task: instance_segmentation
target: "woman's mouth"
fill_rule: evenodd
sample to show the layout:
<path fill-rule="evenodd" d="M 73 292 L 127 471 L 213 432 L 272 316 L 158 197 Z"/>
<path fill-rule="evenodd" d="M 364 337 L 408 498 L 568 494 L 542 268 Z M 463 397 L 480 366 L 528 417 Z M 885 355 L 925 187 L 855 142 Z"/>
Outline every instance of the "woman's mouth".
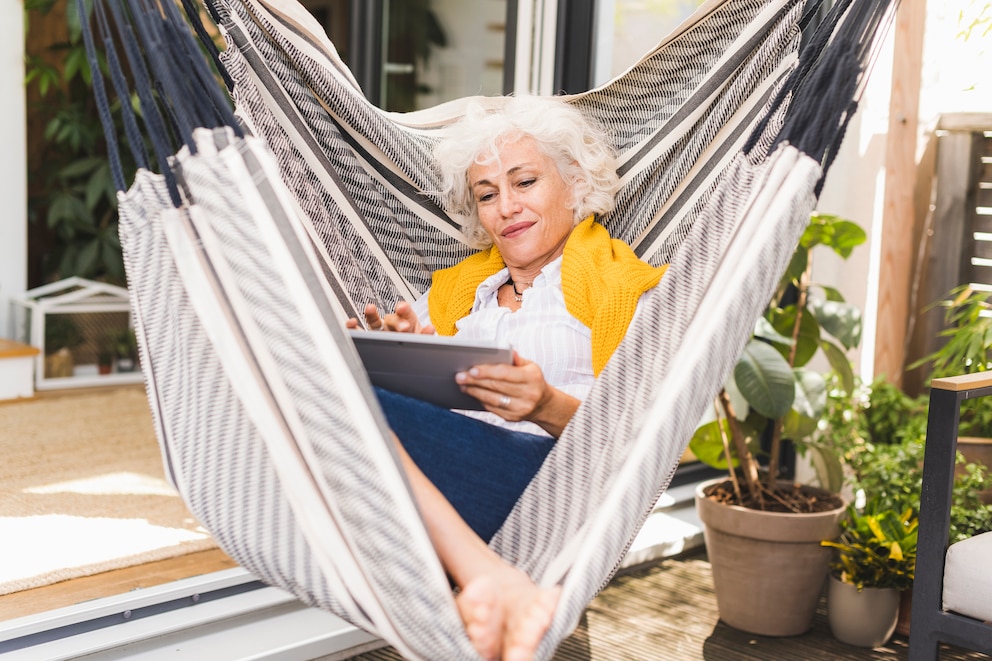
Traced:
<path fill-rule="evenodd" d="M 505 238 L 515 238 L 523 233 L 536 223 L 528 221 L 526 222 L 519 222 L 509 226 L 503 230 L 502 235 Z"/>

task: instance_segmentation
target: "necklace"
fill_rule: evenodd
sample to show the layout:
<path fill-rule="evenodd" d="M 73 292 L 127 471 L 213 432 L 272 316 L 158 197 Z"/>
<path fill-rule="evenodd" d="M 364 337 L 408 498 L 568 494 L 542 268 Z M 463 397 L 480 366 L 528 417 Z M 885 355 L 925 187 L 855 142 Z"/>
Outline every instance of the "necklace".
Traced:
<path fill-rule="evenodd" d="M 522 292 L 518 291 L 515 283 L 511 277 L 508 282 L 513 290 L 514 294 L 514 300 L 517 302 L 522 302 Z M 532 286 L 534 282 L 522 282 L 519 284 L 527 286 Z"/>

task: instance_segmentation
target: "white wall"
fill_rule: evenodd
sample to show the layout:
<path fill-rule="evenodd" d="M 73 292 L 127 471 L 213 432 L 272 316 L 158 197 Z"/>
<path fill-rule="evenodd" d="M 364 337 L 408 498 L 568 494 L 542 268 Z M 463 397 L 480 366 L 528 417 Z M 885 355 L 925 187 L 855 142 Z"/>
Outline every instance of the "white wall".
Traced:
<path fill-rule="evenodd" d="M 0 198 L 3 202 L 0 218 L 0 337 L 8 337 L 9 299 L 22 293 L 26 287 L 27 232 L 26 155 L 26 125 L 23 60 L 24 56 L 23 9 L 21 1 L 0 2 L 0 99 L 5 100 L 0 106 Z"/>
<path fill-rule="evenodd" d="M 829 171 L 817 208 L 820 213 L 832 214 L 854 221 L 868 233 L 868 242 L 854 250 L 848 259 L 844 260 L 826 248 L 816 249 L 813 258 L 813 282 L 836 287 L 848 302 L 861 308 L 864 314 L 863 338 L 860 347 L 850 353 L 856 372 L 869 382 L 872 378 L 879 274 L 880 245 L 877 239 L 881 233 L 882 210 L 884 189 L 885 162 L 893 55 L 893 36 L 890 32 L 879 55 L 856 114 L 850 124 L 839 154 Z M 822 369 L 828 368 L 823 360 Z"/>

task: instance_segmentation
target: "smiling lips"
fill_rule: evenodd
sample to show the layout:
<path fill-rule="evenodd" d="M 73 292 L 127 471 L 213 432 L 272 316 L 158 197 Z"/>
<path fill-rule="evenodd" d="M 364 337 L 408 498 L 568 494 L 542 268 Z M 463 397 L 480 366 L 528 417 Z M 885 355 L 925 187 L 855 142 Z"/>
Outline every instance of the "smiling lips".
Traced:
<path fill-rule="evenodd" d="M 514 238 L 520 235 L 535 224 L 534 222 L 519 222 L 507 227 L 502 233 L 503 238 Z"/>

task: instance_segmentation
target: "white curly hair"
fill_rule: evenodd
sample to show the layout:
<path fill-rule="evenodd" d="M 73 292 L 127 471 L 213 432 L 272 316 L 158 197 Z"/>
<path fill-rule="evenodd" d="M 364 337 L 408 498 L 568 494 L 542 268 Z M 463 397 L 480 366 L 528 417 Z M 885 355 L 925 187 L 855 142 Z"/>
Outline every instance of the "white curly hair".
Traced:
<path fill-rule="evenodd" d="M 551 158 L 573 195 L 573 221 L 576 225 L 591 214 L 601 215 L 613 209 L 619 184 L 616 158 L 603 129 L 559 97 L 547 96 L 509 96 L 501 98 L 502 102 L 484 106 L 478 102 L 471 102 L 461 120 L 452 126 L 434 150 L 442 175 L 442 196 L 448 211 L 463 217 L 463 231 L 470 243 L 479 248 L 488 247 L 493 242 L 481 225 L 476 204 L 468 179 L 468 171 L 474 164 L 487 165 L 498 162 L 502 146 L 523 138 L 531 138 L 543 154 Z"/>

